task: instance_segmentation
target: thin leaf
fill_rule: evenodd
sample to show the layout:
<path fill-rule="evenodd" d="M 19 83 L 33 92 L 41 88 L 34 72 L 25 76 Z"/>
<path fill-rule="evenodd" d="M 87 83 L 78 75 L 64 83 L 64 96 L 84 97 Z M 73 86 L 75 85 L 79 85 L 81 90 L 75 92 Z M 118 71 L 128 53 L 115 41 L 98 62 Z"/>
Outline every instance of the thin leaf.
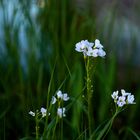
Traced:
<path fill-rule="evenodd" d="M 127 130 L 131 132 L 137 139 L 138 140 L 140 140 L 140 138 L 137 133 L 130 128 L 127 128 Z"/>

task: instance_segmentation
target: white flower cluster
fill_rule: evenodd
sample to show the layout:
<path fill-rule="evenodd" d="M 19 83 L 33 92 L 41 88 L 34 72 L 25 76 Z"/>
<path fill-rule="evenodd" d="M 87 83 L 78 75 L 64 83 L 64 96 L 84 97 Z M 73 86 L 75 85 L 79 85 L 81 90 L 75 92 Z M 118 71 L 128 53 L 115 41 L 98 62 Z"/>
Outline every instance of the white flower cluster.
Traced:
<path fill-rule="evenodd" d="M 29 114 L 32 116 L 36 116 L 36 113 L 38 113 L 38 114 L 41 113 L 42 118 L 44 118 L 45 117 L 47 113 L 47 109 L 46 109 L 42 107 L 40 110 L 40 112 L 39 112 L 37 110 L 35 114 L 35 112 L 31 111 L 29 111 Z M 47 114 L 50 115 L 50 113 Z"/>
<path fill-rule="evenodd" d="M 124 92 L 126 91 L 122 89 L 121 92 L 122 95 L 121 96 L 117 95 L 120 93 L 118 91 L 114 91 L 112 95 L 110 96 L 113 98 L 115 103 L 116 103 L 118 107 L 122 107 L 126 104 L 135 104 L 134 99 L 135 101 L 134 95 L 130 94 L 132 93 Z"/>
<path fill-rule="evenodd" d="M 62 91 L 59 90 L 56 94 L 57 94 L 57 98 L 54 96 L 52 96 L 52 102 L 51 100 L 52 104 L 55 104 L 58 98 L 59 101 L 59 99 L 64 101 L 68 101 L 69 99 L 68 94 L 66 93 L 63 94 Z"/>
<path fill-rule="evenodd" d="M 70 98 L 67 93 L 61 93 L 63 92 L 59 90 L 56 94 L 57 97 L 53 96 L 52 97 L 51 104 L 56 104 L 54 103 L 58 102 L 57 110 L 57 114 L 59 118 L 65 117 L 66 116 L 65 111 L 66 113 L 66 108 L 64 107 L 60 107 L 62 106 L 62 102 L 64 101 L 68 101 Z M 40 116 L 40 114 L 43 119 L 47 114 L 47 110 L 48 109 L 46 109 L 42 107 L 40 110 L 40 112 L 37 110 L 36 112 L 30 111 L 29 112 L 30 115 L 32 116 L 36 116 L 36 115 Z M 49 116 L 51 114 L 49 113 L 48 113 Z"/>
<path fill-rule="evenodd" d="M 51 103 L 54 104 L 55 104 L 58 99 L 58 102 L 61 101 L 59 102 L 64 101 L 68 101 L 69 99 L 69 97 L 67 93 L 61 93 L 63 92 L 59 90 L 56 94 L 57 95 L 57 99 L 55 96 L 52 96 L 52 100 Z M 62 107 L 58 107 L 57 111 L 57 115 L 61 118 L 66 116 L 65 111 L 66 111 L 65 107 L 60 108 Z"/>
<path fill-rule="evenodd" d="M 100 42 L 97 38 L 95 41 L 95 43 L 88 42 L 88 40 L 82 40 L 82 41 L 77 43 L 76 46 L 75 50 L 79 52 L 81 52 L 85 55 L 83 56 L 87 56 L 98 57 L 98 56 L 103 57 L 107 54 L 106 53 L 103 49 L 102 43 L 101 45 Z"/>

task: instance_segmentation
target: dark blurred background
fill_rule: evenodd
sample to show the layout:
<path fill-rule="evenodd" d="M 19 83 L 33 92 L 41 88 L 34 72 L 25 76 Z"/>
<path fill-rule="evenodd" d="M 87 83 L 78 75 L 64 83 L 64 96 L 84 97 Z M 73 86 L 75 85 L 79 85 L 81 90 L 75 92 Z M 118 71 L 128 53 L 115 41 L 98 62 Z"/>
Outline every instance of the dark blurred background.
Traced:
<path fill-rule="evenodd" d="M 53 95 L 65 79 L 62 89 L 63 90 L 69 93 L 72 98 L 76 97 L 82 90 L 85 82 L 84 79 L 85 75 L 83 58 L 82 54 L 75 52 L 75 44 L 82 40 L 88 39 L 89 41 L 93 41 L 97 38 L 100 40 L 104 47 L 107 54 L 105 59 L 98 59 L 94 81 L 94 87 L 95 93 L 93 99 L 93 106 L 95 106 L 96 125 L 102 122 L 112 115 L 112 110 L 113 102 L 110 95 L 111 95 L 113 91 L 123 89 L 135 95 L 136 101 L 136 105 L 129 107 L 115 119 L 112 129 L 107 138 L 108 140 L 129 139 L 135 139 L 133 135 L 127 131 L 128 126 L 139 135 L 140 133 L 139 121 L 140 115 L 139 111 L 140 103 L 140 52 L 140 17 L 140 0 L 97 0 L 99 1 L 87 0 L 32 0 L 28 1 L 24 0 L 0 0 L 0 113 L 0 139 L 11 139 L 12 136 L 15 140 L 27 136 L 32 136 L 34 131 L 33 121 L 28 114 L 28 110 L 36 110 L 36 109 L 46 105 L 47 92 L 50 78 L 55 65 L 55 71 L 53 77 L 51 88 L 51 94 Z M 81 96 L 70 110 L 68 120 L 71 124 L 71 126 L 66 128 L 64 134 L 64 139 L 68 139 L 67 134 L 70 140 L 75 138 L 79 133 L 75 130 L 80 124 L 81 105 L 78 103 L 83 101 Z"/>

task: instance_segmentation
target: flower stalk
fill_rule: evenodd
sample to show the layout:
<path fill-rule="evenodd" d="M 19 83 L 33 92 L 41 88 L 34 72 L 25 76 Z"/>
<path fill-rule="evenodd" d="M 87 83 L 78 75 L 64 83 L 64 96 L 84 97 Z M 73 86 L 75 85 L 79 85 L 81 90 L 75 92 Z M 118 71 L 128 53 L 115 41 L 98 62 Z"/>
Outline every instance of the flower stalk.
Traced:
<path fill-rule="evenodd" d="M 92 82 L 93 70 L 93 58 L 97 57 L 101 57 L 104 58 L 106 54 L 106 53 L 103 49 L 104 47 L 103 46 L 97 38 L 95 41 L 95 43 L 91 42 L 88 42 L 88 40 L 83 40 L 80 42 L 76 43 L 75 48 L 76 51 L 78 52 L 82 52 L 84 56 L 86 71 L 86 80 L 87 94 L 88 110 L 88 121 L 89 133 L 89 137 L 92 133 L 94 128 L 94 122 L 93 109 L 95 109 L 91 106 L 94 104 L 92 104 L 93 88 Z"/>
<path fill-rule="evenodd" d="M 36 140 L 39 140 L 39 122 L 38 115 L 38 111 L 37 109 L 35 119 L 36 127 L 35 125 L 36 135 Z"/>
<path fill-rule="evenodd" d="M 93 110 L 94 108 L 93 107 L 92 100 L 93 92 L 92 77 L 92 70 L 93 66 L 91 62 L 93 60 L 88 57 L 87 59 L 86 72 L 87 75 L 86 78 L 87 94 L 88 108 L 88 122 L 89 130 L 89 134 L 90 136 L 92 132 L 94 127 L 94 121 Z"/>

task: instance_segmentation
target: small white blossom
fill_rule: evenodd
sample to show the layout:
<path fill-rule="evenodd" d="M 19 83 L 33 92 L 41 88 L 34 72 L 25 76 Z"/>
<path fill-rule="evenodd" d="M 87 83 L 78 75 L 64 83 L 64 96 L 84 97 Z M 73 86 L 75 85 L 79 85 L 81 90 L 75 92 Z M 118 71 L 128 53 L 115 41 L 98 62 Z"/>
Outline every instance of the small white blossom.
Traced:
<path fill-rule="evenodd" d="M 130 104 L 135 104 L 134 99 L 135 101 L 134 96 L 135 95 L 128 95 L 127 98 L 127 103 Z"/>
<path fill-rule="evenodd" d="M 114 91 L 112 95 L 111 96 L 114 100 L 114 102 L 116 102 L 118 98 L 118 91 Z"/>
<path fill-rule="evenodd" d="M 124 89 L 121 89 L 122 96 L 127 96 L 132 94 L 128 92 L 127 91 L 126 93 Z"/>
<path fill-rule="evenodd" d="M 103 57 L 107 54 L 106 53 L 103 49 L 98 49 L 98 56 Z"/>
<path fill-rule="evenodd" d="M 76 46 L 75 50 L 79 52 L 83 52 L 84 55 L 88 55 L 86 54 L 87 52 L 89 47 L 90 48 L 95 44 L 93 43 L 88 42 L 88 40 L 82 40 L 82 41 L 77 43 Z"/>
<path fill-rule="evenodd" d="M 103 47 L 101 43 L 100 45 L 100 41 L 97 39 L 95 40 L 95 44 L 94 48 L 102 49 Z"/>
<path fill-rule="evenodd" d="M 31 111 L 29 111 L 29 113 L 31 116 L 35 116 L 35 113 Z"/>
<path fill-rule="evenodd" d="M 120 108 L 121 107 L 125 105 L 127 103 L 125 101 L 126 97 L 124 96 L 120 96 L 118 99 L 117 104 Z"/>
<path fill-rule="evenodd" d="M 112 93 L 114 94 L 111 95 L 114 100 L 115 103 L 120 107 L 124 106 L 126 104 L 135 104 L 134 99 L 135 101 L 134 95 L 131 95 L 131 93 L 127 92 L 123 89 L 121 89 L 121 92 L 122 96 L 120 96 L 118 95 L 118 91 Z"/>
<path fill-rule="evenodd" d="M 62 91 L 59 90 L 57 93 L 57 97 L 59 100 L 59 98 L 63 99 L 63 96 Z"/>
<path fill-rule="evenodd" d="M 69 100 L 68 94 L 66 93 L 63 94 L 62 91 L 59 90 L 57 93 L 57 98 L 62 100 L 67 101 Z"/>
<path fill-rule="evenodd" d="M 127 96 L 132 94 L 130 93 L 125 92 L 125 90 L 123 89 L 121 89 L 122 96 Z"/>
<path fill-rule="evenodd" d="M 62 108 L 58 108 L 57 111 L 57 115 L 61 118 L 66 116 L 65 112 L 66 110 L 64 107 Z"/>
<path fill-rule="evenodd" d="M 53 96 L 52 95 L 52 99 L 51 103 L 54 104 L 56 103 L 57 99 Z"/>
<path fill-rule="evenodd" d="M 41 111 L 42 115 L 42 117 L 45 117 L 47 112 L 47 109 L 46 109 L 42 107 L 40 111 Z"/>
<path fill-rule="evenodd" d="M 89 48 L 87 52 L 87 56 L 91 56 L 96 57 L 98 56 L 98 49 L 95 49 Z"/>
<path fill-rule="evenodd" d="M 66 93 L 63 94 L 63 99 L 64 101 L 68 101 L 69 99 L 68 94 Z"/>

